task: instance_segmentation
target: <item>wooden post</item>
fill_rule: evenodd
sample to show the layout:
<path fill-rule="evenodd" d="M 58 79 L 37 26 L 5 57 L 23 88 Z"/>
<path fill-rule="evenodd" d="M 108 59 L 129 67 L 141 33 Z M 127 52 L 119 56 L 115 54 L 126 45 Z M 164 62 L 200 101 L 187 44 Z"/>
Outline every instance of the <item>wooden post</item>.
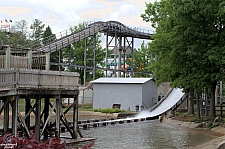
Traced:
<path fill-rule="evenodd" d="M 11 49 L 10 47 L 7 47 L 6 52 L 5 66 L 5 68 L 10 68 L 11 63 L 10 63 Z"/>
<path fill-rule="evenodd" d="M 59 96 L 56 100 L 56 127 L 55 134 L 56 138 L 59 138 L 60 136 L 60 120 L 61 106 L 61 95 L 59 95 Z"/>
<path fill-rule="evenodd" d="M 18 100 L 19 96 L 14 96 L 14 100 L 12 102 L 12 135 L 16 136 L 17 134 L 17 120 L 18 106 Z"/>
<path fill-rule="evenodd" d="M 40 112 L 41 108 L 41 96 L 39 95 L 36 99 L 36 108 L 35 123 L 35 128 L 36 132 L 35 130 L 36 138 L 38 140 L 40 140 L 40 114 L 41 110 Z"/>
<path fill-rule="evenodd" d="M 4 133 L 7 133 L 8 132 L 9 124 L 9 103 L 5 97 L 4 98 Z"/>
<path fill-rule="evenodd" d="M 29 50 L 28 53 L 28 57 L 27 55 L 28 59 L 28 69 L 32 69 L 32 50 Z"/>
<path fill-rule="evenodd" d="M 26 98 L 25 101 L 25 115 L 30 111 L 31 107 L 30 99 L 28 98 Z M 29 116 L 26 117 L 25 122 L 29 130 L 30 128 L 30 113 Z"/>
<path fill-rule="evenodd" d="M 45 105 L 44 110 L 44 124 L 47 120 L 48 122 L 49 110 L 49 98 L 47 98 L 49 97 L 45 98 L 45 100 L 44 107 Z M 45 130 L 44 133 L 44 139 L 48 139 L 48 134 L 47 130 Z M 47 123 L 47 127 L 45 129 L 47 129 L 48 125 Z"/>
<path fill-rule="evenodd" d="M 77 128 L 78 124 L 78 95 L 76 95 L 76 97 L 74 99 L 75 105 L 74 103 L 73 112 L 73 134 L 72 138 L 75 139 L 77 139 L 78 135 L 78 126 Z"/>
<path fill-rule="evenodd" d="M 50 70 L 50 52 L 47 52 L 46 55 L 46 63 L 45 70 Z"/>

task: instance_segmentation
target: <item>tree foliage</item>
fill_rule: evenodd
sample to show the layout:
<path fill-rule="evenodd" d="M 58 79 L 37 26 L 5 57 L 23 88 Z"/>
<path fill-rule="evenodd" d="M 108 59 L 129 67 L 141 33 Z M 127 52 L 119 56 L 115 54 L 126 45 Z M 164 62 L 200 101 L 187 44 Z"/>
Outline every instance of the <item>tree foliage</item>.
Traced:
<path fill-rule="evenodd" d="M 136 77 L 144 77 L 148 76 L 148 78 L 150 74 L 142 74 L 141 72 L 151 72 L 151 64 L 152 54 L 151 56 L 150 52 L 148 48 L 148 45 L 143 42 L 145 41 L 143 41 L 140 48 L 136 49 L 134 49 L 134 72 L 140 72 L 140 75 L 139 73 L 138 73 L 133 76 Z"/>
<path fill-rule="evenodd" d="M 10 26 L 10 28 L 1 30 L 0 33 L 0 37 L 1 45 L 9 45 L 15 47 L 19 47 L 23 46 L 23 45 L 28 43 L 27 36 L 28 30 L 27 32 L 28 28 L 28 24 L 27 21 L 23 20 L 19 21 L 15 21 L 14 25 Z"/>
<path fill-rule="evenodd" d="M 42 21 L 37 19 L 35 19 L 31 25 L 30 27 L 31 31 L 31 39 L 34 41 L 38 41 L 39 43 L 42 39 L 44 31 L 45 24 L 42 24 Z"/>
<path fill-rule="evenodd" d="M 158 79 L 158 83 L 166 81 L 171 81 L 174 87 L 182 87 L 187 91 L 195 89 L 194 90 L 202 92 L 205 87 L 211 90 L 211 102 L 210 116 L 215 117 L 215 89 L 217 82 L 224 79 L 224 72 L 223 72 L 225 61 L 225 30 L 224 32 L 225 22 L 224 16 L 225 10 L 225 4 L 223 0 L 204 0 L 206 1 L 198 0 L 161 0 L 160 2 L 156 2 L 153 4 L 146 4 L 147 8 L 142 16 L 145 21 L 152 21 L 152 26 L 156 28 L 156 33 L 154 36 L 154 40 L 150 45 L 151 52 L 157 55 L 157 60 L 153 66 L 155 75 Z"/>
<path fill-rule="evenodd" d="M 56 35 L 52 33 L 52 31 L 50 27 L 51 26 L 47 26 L 47 27 L 44 32 L 43 34 L 42 41 L 43 44 L 47 44 L 55 40 L 56 40 Z M 52 53 L 51 52 L 50 58 L 50 62 L 59 62 L 59 52 L 61 51 L 56 51 Z M 59 70 L 58 66 L 52 65 L 50 66 L 50 70 L 54 70 L 57 71 Z M 60 63 L 61 62 L 63 61 L 61 57 Z M 62 68 L 61 70 L 63 70 Z"/>

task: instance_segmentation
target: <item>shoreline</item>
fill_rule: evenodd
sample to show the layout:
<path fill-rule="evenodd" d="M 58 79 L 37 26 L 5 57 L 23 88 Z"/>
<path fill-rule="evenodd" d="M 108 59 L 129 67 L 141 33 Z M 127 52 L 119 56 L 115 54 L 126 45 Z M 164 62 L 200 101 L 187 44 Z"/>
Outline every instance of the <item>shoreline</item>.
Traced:
<path fill-rule="evenodd" d="M 198 125 L 198 123 L 190 122 L 185 122 L 173 119 L 174 118 L 168 118 L 164 117 L 162 123 L 160 123 L 166 127 L 177 127 L 186 129 L 190 129 L 194 130 L 207 132 L 212 134 L 218 137 L 202 144 L 192 147 L 188 147 L 188 149 L 223 149 L 219 147 L 221 146 L 225 143 L 225 128 L 220 126 L 215 127 L 210 130 L 208 130 L 205 128 L 196 128 Z"/>

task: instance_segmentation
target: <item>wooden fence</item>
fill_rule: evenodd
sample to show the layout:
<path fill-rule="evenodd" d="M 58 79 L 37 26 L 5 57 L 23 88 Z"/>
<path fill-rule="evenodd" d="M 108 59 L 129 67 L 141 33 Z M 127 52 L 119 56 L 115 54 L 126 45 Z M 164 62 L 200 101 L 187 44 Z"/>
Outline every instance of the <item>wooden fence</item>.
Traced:
<path fill-rule="evenodd" d="M 14 68 L 10 69 L 0 69 L 0 90 L 16 89 L 20 88 L 35 89 L 66 89 L 71 90 L 78 89 L 78 86 L 79 74 L 74 72 L 67 72 L 49 71 L 43 70 L 23 69 Z"/>
<path fill-rule="evenodd" d="M 10 58 L 10 66 L 8 67 L 13 68 L 28 68 L 28 59 L 27 57 L 17 56 L 11 55 Z M 0 55 L 0 68 L 5 68 L 5 66 L 6 56 L 4 55 Z"/>

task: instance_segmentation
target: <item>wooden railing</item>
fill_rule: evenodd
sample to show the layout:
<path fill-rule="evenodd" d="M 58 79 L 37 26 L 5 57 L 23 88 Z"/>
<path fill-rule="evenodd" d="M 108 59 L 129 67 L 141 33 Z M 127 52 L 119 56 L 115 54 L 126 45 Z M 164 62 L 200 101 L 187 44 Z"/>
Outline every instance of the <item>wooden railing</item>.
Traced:
<path fill-rule="evenodd" d="M 18 89 L 22 88 L 31 89 L 66 89 L 71 90 L 78 89 L 78 86 L 79 74 L 74 72 L 68 72 L 48 71 L 43 70 L 23 69 L 14 68 L 10 69 L 0 69 L 0 90 Z"/>

